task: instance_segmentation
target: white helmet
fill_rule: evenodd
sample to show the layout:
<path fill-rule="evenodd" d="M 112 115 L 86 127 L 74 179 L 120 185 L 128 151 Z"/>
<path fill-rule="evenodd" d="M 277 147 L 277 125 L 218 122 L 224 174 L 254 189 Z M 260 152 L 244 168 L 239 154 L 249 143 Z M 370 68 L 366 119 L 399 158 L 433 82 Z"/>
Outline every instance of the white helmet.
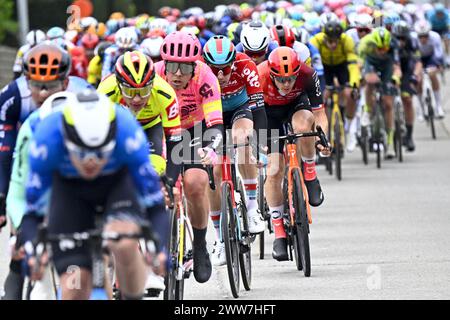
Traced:
<path fill-rule="evenodd" d="M 294 29 L 294 33 L 296 34 L 296 39 L 300 42 L 304 44 L 306 44 L 309 42 L 310 36 L 309 32 L 305 29 L 305 28 L 302 27 Z"/>
<path fill-rule="evenodd" d="M 395 3 L 393 1 L 389 0 L 388 1 L 384 1 L 382 5 L 382 9 L 386 12 L 387 12 L 394 9 Z"/>
<path fill-rule="evenodd" d="M 47 98 L 44 103 L 43 103 L 39 109 L 39 119 L 43 119 L 49 115 L 53 112 L 59 110 L 61 110 L 61 106 L 65 103 L 67 103 L 72 104 L 77 102 L 75 93 L 68 91 L 63 91 L 54 94 Z"/>
<path fill-rule="evenodd" d="M 114 149 L 116 137 L 116 128 L 115 105 L 104 95 L 98 93 L 93 89 L 87 89 L 76 94 L 75 101 L 68 101 L 61 106 L 63 113 L 63 122 L 64 142 L 69 152 L 84 149 L 94 150 L 111 153 Z"/>
<path fill-rule="evenodd" d="M 355 18 L 354 23 L 356 28 L 372 28 L 373 24 L 373 19 L 371 15 L 367 14 L 358 14 Z"/>
<path fill-rule="evenodd" d="M 81 19 L 80 24 L 83 29 L 86 29 L 90 27 L 91 26 L 97 26 L 98 24 L 98 20 L 93 17 L 85 17 Z"/>
<path fill-rule="evenodd" d="M 414 25 L 414 31 L 418 34 L 416 35 L 421 36 L 428 35 L 431 30 L 431 26 L 429 22 L 426 20 L 419 20 L 421 21 L 417 21 Z"/>
<path fill-rule="evenodd" d="M 418 7 L 416 4 L 412 3 L 407 3 L 409 4 L 406 4 L 405 8 L 406 12 L 412 16 L 414 16 L 416 13 L 417 15 Z"/>
<path fill-rule="evenodd" d="M 156 57 L 160 57 L 160 49 L 164 40 L 162 37 L 155 37 L 153 38 L 148 38 L 144 40 L 141 44 L 141 49 L 143 53 L 151 57 L 152 58 Z"/>
<path fill-rule="evenodd" d="M 269 44 L 270 38 L 270 32 L 268 28 L 260 21 L 252 21 L 252 22 L 244 26 L 240 36 L 240 40 L 246 50 L 251 51 L 261 51 L 267 48 Z"/>
<path fill-rule="evenodd" d="M 29 32 L 26 36 L 26 43 L 32 47 L 46 40 L 46 35 L 43 31 L 38 29 L 39 30 L 33 30 Z"/>
<path fill-rule="evenodd" d="M 131 48 L 136 45 L 138 39 L 136 31 L 133 27 L 126 27 L 118 30 L 115 36 L 115 42 L 118 47 L 123 49 L 127 49 Z"/>
<path fill-rule="evenodd" d="M 159 29 L 163 30 L 166 34 L 169 34 L 170 32 L 170 22 L 167 20 L 163 18 L 156 18 L 150 22 L 150 31 L 154 30 Z"/>
<path fill-rule="evenodd" d="M 325 12 L 327 13 L 322 13 L 320 16 L 321 23 L 321 27 L 325 26 L 328 22 L 332 22 L 332 21 L 336 22 L 340 22 L 339 18 L 338 17 L 335 13 L 331 12 Z"/>

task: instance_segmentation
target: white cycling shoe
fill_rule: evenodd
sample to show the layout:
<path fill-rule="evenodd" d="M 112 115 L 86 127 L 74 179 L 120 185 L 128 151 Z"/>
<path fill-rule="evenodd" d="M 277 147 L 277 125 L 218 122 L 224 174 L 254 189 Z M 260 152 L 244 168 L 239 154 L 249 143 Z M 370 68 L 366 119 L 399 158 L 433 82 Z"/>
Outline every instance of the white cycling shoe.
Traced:
<path fill-rule="evenodd" d="M 161 290 L 161 291 L 165 290 L 164 277 L 154 274 L 156 273 L 150 272 L 149 271 L 146 281 L 145 289 L 148 290 Z"/>
<path fill-rule="evenodd" d="M 256 208 L 252 209 L 247 212 L 248 218 L 248 231 L 253 234 L 257 234 L 263 232 L 265 228 L 264 220 L 263 220 L 261 216 L 258 212 Z"/>
<path fill-rule="evenodd" d="M 226 265 L 226 260 L 225 245 L 223 242 L 217 241 L 214 244 L 212 252 L 212 258 L 211 256 L 212 264 L 215 266 L 219 266 Z"/>
<path fill-rule="evenodd" d="M 346 136 L 346 150 L 350 153 L 354 151 L 357 145 L 357 138 L 355 133 L 353 132 L 348 132 Z"/>

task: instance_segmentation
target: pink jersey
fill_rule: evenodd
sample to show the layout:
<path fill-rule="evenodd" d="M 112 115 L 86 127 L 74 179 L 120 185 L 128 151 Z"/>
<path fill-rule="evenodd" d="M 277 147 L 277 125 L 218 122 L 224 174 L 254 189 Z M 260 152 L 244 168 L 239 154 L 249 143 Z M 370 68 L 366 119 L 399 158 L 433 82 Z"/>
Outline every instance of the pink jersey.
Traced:
<path fill-rule="evenodd" d="M 187 129 L 191 128 L 198 123 L 205 120 L 207 127 L 219 124 L 223 124 L 221 94 L 220 87 L 217 79 L 209 67 L 203 62 L 197 61 L 194 76 L 189 82 L 186 88 L 181 90 L 175 90 L 181 114 L 181 125 L 182 129 Z M 155 64 L 156 73 L 165 80 L 167 80 L 165 73 L 165 64 L 163 60 Z"/>

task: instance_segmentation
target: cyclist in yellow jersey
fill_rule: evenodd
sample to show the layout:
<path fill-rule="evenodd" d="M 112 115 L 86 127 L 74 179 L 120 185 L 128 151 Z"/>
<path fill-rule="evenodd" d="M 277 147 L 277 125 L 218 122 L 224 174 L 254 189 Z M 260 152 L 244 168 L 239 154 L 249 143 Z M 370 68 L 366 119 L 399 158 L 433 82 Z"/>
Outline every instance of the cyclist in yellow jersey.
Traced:
<path fill-rule="evenodd" d="M 94 51 L 94 56 L 90 61 L 88 67 L 88 74 L 87 81 L 94 86 L 95 86 L 96 88 L 101 81 L 102 67 L 105 50 L 113 43 L 104 41 L 98 44 Z"/>
<path fill-rule="evenodd" d="M 361 75 L 358 63 L 358 57 L 356 53 L 353 39 L 343 32 L 343 28 L 339 21 L 330 21 L 325 24 L 323 31 L 317 34 L 310 39 L 310 43 L 319 50 L 324 68 L 326 85 L 330 86 L 334 85 L 334 78 L 336 77 L 340 86 L 348 86 L 343 92 L 345 100 L 346 111 L 345 114 L 347 150 L 350 152 L 356 147 L 356 125 L 355 121 L 356 101 L 352 97 L 352 91 L 356 92 L 356 89 L 359 85 Z M 329 94 L 326 90 L 324 96 L 325 102 L 328 98 Z"/>
<path fill-rule="evenodd" d="M 179 108 L 174 90 L 168 83 L 155 73 L 154 67 L 151 58 L 139 51 L 132 51 L 120 56 L 115 66 L 115 73 L 104 79 L 96 90 L 107 95 L 111 101 L 118 103 L 128 108 L 134 114 L 146 133 L 150 142 L 151 162 L 158 174 L 165 174 L 175 182 L 180 172 L 180 165 L 173 162 L 171 156 L 173 149 L 181 140 Z M 166 168 L 166 161 L 167 157 L 167 171 Z M 164 156 L 164 150 L 167 156 Z"/>

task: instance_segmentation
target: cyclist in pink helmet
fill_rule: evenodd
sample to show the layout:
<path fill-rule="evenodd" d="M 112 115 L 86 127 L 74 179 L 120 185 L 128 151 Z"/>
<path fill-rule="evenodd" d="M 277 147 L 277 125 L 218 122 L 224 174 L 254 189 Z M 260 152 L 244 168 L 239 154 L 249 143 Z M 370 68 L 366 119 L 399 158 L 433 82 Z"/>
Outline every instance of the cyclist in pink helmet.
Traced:
<path fill-rule="evenodd" d="M 222 105 L 220 87 L 217 79 L 209 67 L 199 60 L 202 50 L 199 40 L 194 35 L 181 31 L 175 31 L 166 37 L 161 47 L 161 56 L 163 60 L 155 64 L 155 69 L 158 75 L 165 79 L 175 90 L 177 97 L 180 113 L 183 141 L 182 161 L 183 165 L 183 182 L 190 220 L 192 224 L 194 236 L 193 243 L 194 277 L 200 283 L 208 281 L 213 271 L 206 244 L 206 234 L 209 216 L 209 203 L 208 199 L 209 181 L 205 165 L 215 165 L 218 158 L 216 152 L 222 146 L 223 130 Z M 176 160 L 178 154 L 171 157 Z"/>

